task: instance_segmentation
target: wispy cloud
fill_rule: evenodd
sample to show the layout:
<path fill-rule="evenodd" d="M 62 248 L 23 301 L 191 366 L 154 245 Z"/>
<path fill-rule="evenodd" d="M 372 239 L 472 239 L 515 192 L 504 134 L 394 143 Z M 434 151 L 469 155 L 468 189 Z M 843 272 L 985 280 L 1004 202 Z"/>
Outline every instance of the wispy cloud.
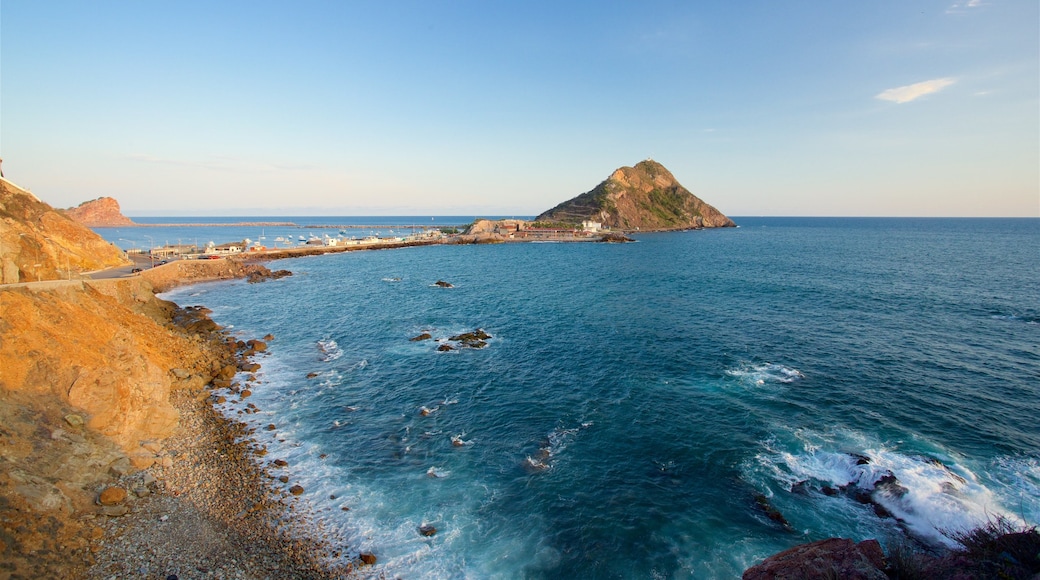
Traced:
<path fill-rule="evenodd" d="M 958 1 L 953 3 L 946 11 L 947 14 L 950 14 L 964 12 L 971 9 L 978 8 L 987 4 L 987 2 L 980 0 L 968 0 L 964 1 Z"/>
<path fill-rule="evenodd" d="M 946 77 L 946 78 L 933 79 L 909 85 L 888 89 L 875 96 L 876 99 L 900 103 L 907 103 L 929 94 L 937 92 L 955 83 L 955 78 Z"/>

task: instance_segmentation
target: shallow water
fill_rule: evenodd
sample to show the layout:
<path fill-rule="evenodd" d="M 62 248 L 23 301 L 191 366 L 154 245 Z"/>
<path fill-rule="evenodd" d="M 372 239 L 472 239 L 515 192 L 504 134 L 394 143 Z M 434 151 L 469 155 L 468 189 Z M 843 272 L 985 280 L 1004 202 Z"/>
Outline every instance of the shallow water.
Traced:
<path fill-rule="evenodd" d="M 183 305 L 202 304 L 244 338 L 275 334 L 250 400 L 262 412 L 240 416 L 232 403 L 226 412 L 254 423 L 271 459 L 282 457 L 327 530 L 380 557 L 377 572 L 412 578 L 645 578 L 729 578 L 771 553 L 799 543 L 834 536 L 950 543 L 943 531 L 962 529 L 999 514 L 1034 524 L 1040 522 L 1040 302 L 1040 220 L 854 219 L 743 218 L 739 229 L 644 235 L 634 244 L 517 244 L 433 247 L 329 255 L 273 263 L 294 272 L 292 278 L 252 285 L 240 281 L 184 287 L 165 296 Z M 438 352 L 440 342 L 479 327 L 493 336 L 486 348 Z M 866 491 L 895 517 L 883 517 L 838 487 Z M 790 522 L 783 527 L 758 506 L 762 495 Z M 892 474 L 903 489 L 874 484 Z M 417 532 L 426 523 L 438 528 L 431 538 Z M 424 331 L 435 340 L 411 342 Z"/>

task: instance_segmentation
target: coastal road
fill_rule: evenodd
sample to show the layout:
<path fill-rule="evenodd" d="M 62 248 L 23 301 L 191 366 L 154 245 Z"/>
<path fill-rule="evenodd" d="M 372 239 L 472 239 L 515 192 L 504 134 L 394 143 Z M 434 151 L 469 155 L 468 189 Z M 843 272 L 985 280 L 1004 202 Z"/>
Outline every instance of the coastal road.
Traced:
<path fill-rule="evenodd" d="M 131 275 L 134 268 L 139 268 L 143 270 L 147 269 L 151 267 L 151 261 L 148 257 L 134 256 L 131 264 L 84 274 L 91 279 L 108 279 L 125 277 Z"/>

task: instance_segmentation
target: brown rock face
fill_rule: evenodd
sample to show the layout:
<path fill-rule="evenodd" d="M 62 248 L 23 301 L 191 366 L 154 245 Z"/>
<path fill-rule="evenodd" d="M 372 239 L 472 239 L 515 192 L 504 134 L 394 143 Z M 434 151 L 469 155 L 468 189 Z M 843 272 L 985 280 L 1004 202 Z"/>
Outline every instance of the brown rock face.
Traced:
<path fill-rule="evenodd" d="M 0 246 L 3 250 L 0 256 L 0 283 L 6 284 L 41 280 L 78 279 L 81 273 L 125 264 L 122 251 L 83 225 L 74 221 L 26 191 L 5 180 L 0 180 Z"/>
<path fill-rule="evenodd" d="M 65 214 L 72 219 L 88 227 L 112 227 L 133 225 L 134 222 L 122 214 L 117 200 L 110 197 L 101 197 L 94 200 L 84 202 L 77 207 L 64 210 Z"/>
<path fill-rule="evenodd" d="M 577 224 L 585 220 L 597 221 L 612 229 L 652 231 L 692 229 L 736 226 L 731 220 L 716 209 L 695 196 L 678 182 L 664 166 L 652 160 L 647 160 L 630 167 L 622 167 L 592 190 L 561 204 L 537 216 L 536 221 Z"/>
<path fill-rule="evenodd" d="M 800 545 L 772 556 L 744 572 L 742 580 L 763 580 L 786 579 L 825 580 L 836 578 L 847 580 L 887 580 L 887 575 L 882 571 L 885 567 L 885 556 L 877 540 L 866 540 L 858 544 L 848 539 L 832 538 L 826 540 Z"/>

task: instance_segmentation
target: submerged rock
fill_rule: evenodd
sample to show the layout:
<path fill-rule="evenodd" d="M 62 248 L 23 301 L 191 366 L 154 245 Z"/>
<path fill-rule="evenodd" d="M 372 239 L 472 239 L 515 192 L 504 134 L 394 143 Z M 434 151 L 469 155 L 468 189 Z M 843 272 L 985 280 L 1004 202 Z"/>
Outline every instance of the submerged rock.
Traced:
<path fill-rule="evenodd" d="M 419 335 L 414 337 L 408 340 L 415 342 L 427 340 L 432 339 L 432 334 L 424 332 Z"/>
<path fill-rule="evenodd" d="M 789 523 L 779 510 L 772 505 L 764 494 L 755 494 L 754 499 L 757 507 L 771 520 L 781 525 L 787 529 L 792 529 Z"/>
<path fill-rule="evenodd" d="M 440 280 L 438 280 L 438 281 L 434 283 L 434 286 L 445 288 L 454 288 L 453 284 Z"/>

